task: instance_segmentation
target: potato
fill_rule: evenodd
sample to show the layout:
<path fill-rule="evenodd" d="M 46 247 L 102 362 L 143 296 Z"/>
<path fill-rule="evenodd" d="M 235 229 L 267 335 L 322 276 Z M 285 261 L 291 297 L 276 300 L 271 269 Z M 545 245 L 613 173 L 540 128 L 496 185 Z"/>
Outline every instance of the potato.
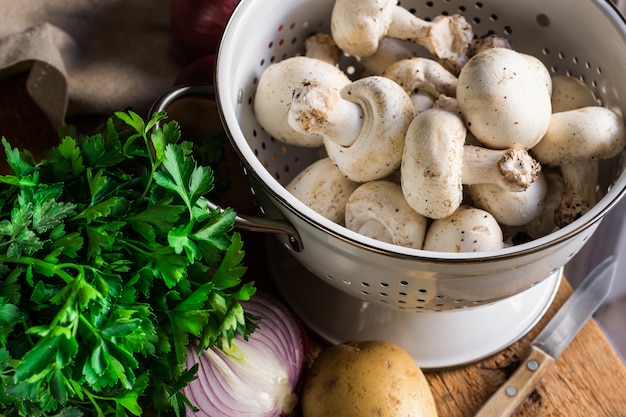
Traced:
<path fill-rule="evenodd" d="M 396 345 L 385 341 L 369 340 L 371 341 L 352 341 L 332 346 L 323 351 L 313 364 L 305 378 L 302 394 L 302 412 L 305 417 L 437 417 L 437 412 L 431 390 L 423 373 L 408 352 Z"/>

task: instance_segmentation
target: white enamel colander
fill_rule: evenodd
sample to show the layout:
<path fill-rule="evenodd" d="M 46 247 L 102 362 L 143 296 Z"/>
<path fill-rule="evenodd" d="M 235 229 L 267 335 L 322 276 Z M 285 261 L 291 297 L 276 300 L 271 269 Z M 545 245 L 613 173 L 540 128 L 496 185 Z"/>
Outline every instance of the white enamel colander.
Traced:
<path fill-rule="evenodd" d="M 275 220 L 284 233 L 268 240 L 268 254 L 275 281 L 289 304 L 315 332 L 332 343 L 359 338 L 384 338 L 404 346 L 424 369 L 452 366 L 481 358 L 499 350 L 521 337 L 542 317 L 556 293 L 563 268 L 593 234 L 605 214 L 623 197 L 626 187 L 623 156 L 601 162 L 598 205 L 575 222 L 541 239 L 492 252 L 472 253 L 441 253 L 410 249 L 366 238 L 322 217 L 289 194 L 284 187 L 299 172 L 319 158 L 320 150 L 287 145 L 269 136 L 256 121 L 253 106 L 256 85 L 263 71 L 274 62 L 304 53 L 304 39 L 316 31 L 330 33 L 330 15 L 335 0 L 241 0 L 227 25 L 218 53 L 215 93 L 222 122 L 240 159 L 265 218 Z M 508 36 L 516 50 L 539 57 L 553 74 L 568 74 L 582 79 L 595 93 L 603 105 L 621 113 L 626 107 L 626 23 L 613 5 L 604 0 L 528 0 L 517 2 L 502 0 L 403 0 L 398 4 L 426 21 L 440 14 L 463 14 L 479 36 L 493 33 Z M 240 224 L 254 229 L 254 220 L 240 219 Z M 343 66 L 347 70 L 356 63 L 346 57 Z"/>

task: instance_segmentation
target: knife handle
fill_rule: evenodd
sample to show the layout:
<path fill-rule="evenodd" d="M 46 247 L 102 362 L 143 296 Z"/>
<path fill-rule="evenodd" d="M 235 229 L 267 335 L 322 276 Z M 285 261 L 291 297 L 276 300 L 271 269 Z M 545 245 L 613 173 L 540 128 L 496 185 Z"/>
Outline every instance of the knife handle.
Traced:
<path fill-rule="evenodd" d="M 554 363 L 554 358 L 535 346 L 531 346 L 530 353 L 524 362 L 506 382 L 488 400 L 474 417 L 507 417 L 512 416 L 521 404 L 535 388 L 540 380 L 547 371 Z"/>

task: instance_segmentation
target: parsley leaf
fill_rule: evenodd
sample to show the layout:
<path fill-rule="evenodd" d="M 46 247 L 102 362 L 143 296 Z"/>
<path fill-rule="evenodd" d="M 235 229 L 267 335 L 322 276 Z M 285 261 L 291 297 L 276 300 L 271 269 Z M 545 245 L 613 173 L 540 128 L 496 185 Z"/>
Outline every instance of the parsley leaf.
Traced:
<path fill-rule="evenodd" d="M 241 333 L 245 338 L 255 328 L 254 318 L 246 314 L 239 302 L 249 299 L 255 292 L 254 282 L 245 282 L 244 250 L 240 235 L 232 230 L 236 215 L 233 210 L 211 210 L 205 196 L 214 191 L 214 169 L 196 163 L 217 158 L 197 153 L 191 142 L 184 141 L 177 122 L 162 123 L 166 116 L 162 111 L 145 120 L 132 111 L 118 112 L 91 135 L 79 135 L 73 127 L 64 127 L 59 144 L 48 151 L 43 159 L 36 162 L 30 152 L 13 148 L 4 137 L 2 143 L 11 172 L 0 176 L 0 386 L 0 408 L 8 415 L 107 416 L 184 414 L 187 401 L 179 390 L 194 378 L 197 368 L 184 369 L 190 340 L 199 340 L 202 347 L 219 346 Z"/>

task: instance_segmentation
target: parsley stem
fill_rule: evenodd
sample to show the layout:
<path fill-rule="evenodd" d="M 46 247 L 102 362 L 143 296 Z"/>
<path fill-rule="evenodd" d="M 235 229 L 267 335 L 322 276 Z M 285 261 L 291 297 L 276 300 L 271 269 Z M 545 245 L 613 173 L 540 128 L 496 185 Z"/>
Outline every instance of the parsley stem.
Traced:
<path fill-rule="evenodd" d="M 126 239 L 120 241 L 119 244 L 132 251 L 135 251 L 139 253 L 146 254 L 152 253 L 151 252 L 149 245 L 139 241 L 135 240 L 130 240 Z"/>
<path fill-rule="evenodd" d="M 43 260 L 31 257 L 21 256 L 19 258 L 11 257 L 0 253 L 0 263 L 8 263 L 28 265 L 32 265 L 43 270 L 47 271 L 52 274 L 56 275 L 63 279 L 67 283 L 72 282 L 75 278 L 71 275 L 65 271 L 58 265 L 52 264 Z"/>
<path fill-rule="evenodd" d="M 104 416 L 104 414 L 102 410 L 98 404 L 98 399 L 105 399 L 92 393 L 88 390 L 84 388 L 82 388 L 83 393 L 88 397 L 90 402 L 92 403 L 96 411 L 98 416 Z"/>
<path fill-rule="evenodd" d="M 154 178 L 154 174 L 158 166 L 157 162 L 154 157 L 153 152 L 149 151 L 147 153 L 149 157 L 150 163 L 150 175 L 147 182 L 141 197 L 142 200 L 145 199 L 148 193 L 151 189 Z M 145 131 L 142 135 L 145 143 L 146 149 L 151 150 L 152 148 L 148 137 Z"/>

